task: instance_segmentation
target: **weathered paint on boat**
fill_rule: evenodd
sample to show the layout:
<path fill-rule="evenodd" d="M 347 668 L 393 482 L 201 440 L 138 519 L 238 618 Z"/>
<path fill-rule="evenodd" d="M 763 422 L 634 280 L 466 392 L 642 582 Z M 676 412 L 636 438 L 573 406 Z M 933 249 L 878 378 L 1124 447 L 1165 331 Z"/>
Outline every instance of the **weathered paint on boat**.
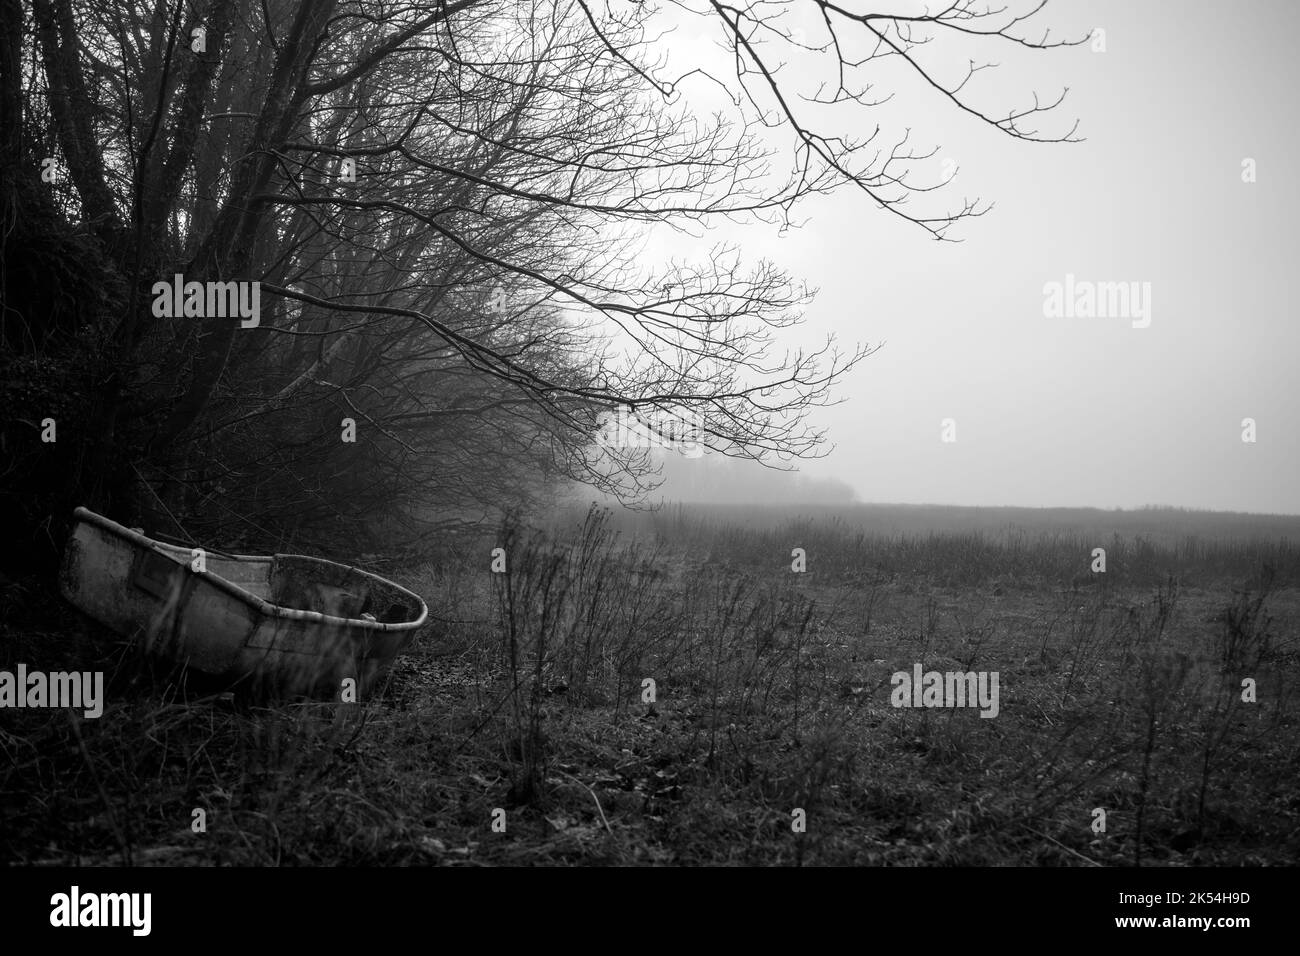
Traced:
<path fill-rule="evenodd" d="M 354 677 L 362 688 L 382 672 L 427 620 L 428 608 L 418 595 L 376 575 L 327 560 L 297 555 L 251 556 L 203 552 L 204 570 L 195 570 L 192 549 L 162 543 L 84 508 L 78 508 L 61 568 L 60 589 L 66 599 L 82 611 L 125 637 L 142 640 L 147 650 L 211 675 L 231 680 L 261 679 L 287 691 L 340 688 L 343 678 Z"/>

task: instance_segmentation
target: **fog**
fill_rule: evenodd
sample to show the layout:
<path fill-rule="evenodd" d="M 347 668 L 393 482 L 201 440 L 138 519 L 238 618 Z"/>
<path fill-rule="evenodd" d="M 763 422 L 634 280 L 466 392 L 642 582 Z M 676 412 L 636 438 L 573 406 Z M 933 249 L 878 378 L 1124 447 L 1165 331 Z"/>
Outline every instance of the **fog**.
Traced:
<path fill-rule="evenodd" d="M 838 386 L 839 406 L 816 410 L 812 422 L 829 430 L 827 457 L 800 464 L 803 475 L 849 486 L 863 501 L 976 505 L 1135 507 L 1152 504 L 1258 512 L 1300 513 L 1300 433 L 1294 368 L 1300 342 L 1290 281 L 1297 246 L 1289 228 L 1300 207 L 1290 165 L 1298 149 L 1291 100 L 1300 79 L 1300 67 L 1285 45 L 1300 26 L 1300 10 L 1287 3 L 1250 3 L 1232 17 L 1209 3 L 1077 3 L 1049 6 L 1044 22 L 1068 37 L 1103 27 L 1105 52 L 1082 46 L 1011 59 L 973 79 L 1010 108 L 1036 89 L 1046 99 L 1069 87 L 1061 119 L 1079 118 L 1082 143 L 1020 143 L 961 115 L 911 77 L 881 112 L 883 122 L 902 123 L 957 174 L 934 201 L 944 209 L 974 196 L 996 204 L 986 216 L 962 222 L 944 244 L 847 189 L 801 206 L 802 227 L 784 231 L 758 224 L 707 230 L 697 248 L 732 240 L 750 257 L 768 256 L 821 290 L 791 344 L 816 345 L 832 332 L 843 343 L 884 344 Z M 799 487 L 707 460 L 672 469 L 660 495 L 689 499 L 721 481 L 784 500 Z M 1098 306 L 1052 314 L 1046 304 L 1050 285 L 1098 284 Z M 1105 315 L 1105 283 L 1130 285 L 1144 315 Z M 652 241 L 649 252 L 682 256 L 689 244 L 676 234 Z M 707 44 L 686 36 L 680 45 L 685 57 L 707 57 Z"/>

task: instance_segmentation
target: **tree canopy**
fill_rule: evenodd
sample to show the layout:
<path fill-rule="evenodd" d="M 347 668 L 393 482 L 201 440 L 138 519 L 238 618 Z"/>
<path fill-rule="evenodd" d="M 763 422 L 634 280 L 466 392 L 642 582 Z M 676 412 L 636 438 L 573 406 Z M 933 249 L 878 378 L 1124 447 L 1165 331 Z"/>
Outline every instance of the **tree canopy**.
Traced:
<path fill-rule="evenodd" d="M 1036 25 L 1042 2 L 1017 12 L 968 0 L 884 13 L 821 0 L 743 2 L 264 0 L 128 3 L 121 0 L 0 0 L 3 22 L 4 359 L 10 412 L 2 439 L 14 459 L 3 488 L 6 512 L 48 535 L 49 515 L 80 501 L 127 516 L 143 514 L 181 534 L 327 546 L 368 536 L 407 540 L 502 505 L 534 503 L 554 482 L 575 480 L 633 499 L 653 480 L 647 451 L 592 441 L 612 412 L 652 423 L 688 418 L 702 446 L 732 457 L 782 460 L 821 453 L 827 437 L 809 418 L 869 347 L 785 349 L 781 332 L 800 322 L 811 291 L 776 265 L 721 244 L 695 262 L 648 263 L 639 252 L 646 227 L 667 227 L 698 237 L 719 221 L 787 223 L 802 199 L 842 188 L 937 238 L 988 207 L 967 200 L 947 209 L 928 201 L 943 181 L 923 175 L 929 150 L 869 118 L 889 94 L 875 91 L 874 70 L 900 65 L 924 91 L 1003 135 L 1036 142 L 1073 139 L 1069 123 L 1046 129 L 1065 92 L 1008 105 L 980 101 L 975 76 L 991 64 L 966 57 L 965 45 L 1050 48 L 1069 42 Z M 261 312 L 255 324 L 222 315 L 168 316 L 155 307 L 158 282 L 259 283 Z M 701 31 L 721 44 L 732 71 L 667 71 L 674 30 Z M 705 114 L 690 94 L 703 86 L 722 91 L 723 108 Z M 38 423 L 57 421 L 57 449 L 40 447 Z"/>

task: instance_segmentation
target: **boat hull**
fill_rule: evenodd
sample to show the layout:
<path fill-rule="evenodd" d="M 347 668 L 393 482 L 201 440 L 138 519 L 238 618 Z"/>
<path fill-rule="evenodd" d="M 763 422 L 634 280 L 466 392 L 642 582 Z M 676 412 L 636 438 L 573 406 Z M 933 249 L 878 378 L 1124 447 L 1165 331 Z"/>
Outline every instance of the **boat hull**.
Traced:
<path fill-rule="evenodd" d="M 363 689 L 378 677 L 427 621 L 427 605 L 416 594 L 375 575 L 337 563 L 299 555 L 260 556 L 201 554 L 159 542 L 80 507 L 62 560 L 60 591 L 71 604 L 122 636 L 138 641 L 146 652 L 224 680 L 269 685 L 286 692 L 341 692 L 348 677 Z"/>

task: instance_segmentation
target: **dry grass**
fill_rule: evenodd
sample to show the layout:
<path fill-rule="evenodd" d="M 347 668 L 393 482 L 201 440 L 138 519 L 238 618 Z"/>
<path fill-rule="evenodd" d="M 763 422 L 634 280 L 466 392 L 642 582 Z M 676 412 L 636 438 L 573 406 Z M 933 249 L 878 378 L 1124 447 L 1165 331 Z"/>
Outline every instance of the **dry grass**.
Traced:
<path fill-rule="evenodd" d="M 1075 527 L 968 528 L 953 534 L 865 529 L 849 515 L 735 522 L 683 511 L 634 521 L 620 532 L 596 512 L 543 533 L 512 526 L 399 578 L 427 595 L 438 619 L 362 706 L 318 701 L 257 705 L 145 667 L 35 590 L 6 594 L 4 665 L 103 667 L 114 675 L 104 716 L 91 722 L 60 712 L 0 711 L 0 858 L 16 862 L 264 864 L 603 863 L 1168 865 L 1294 863 L 1300 856 L 1296 696 L 1299 559 L 1288 544 L 1216 532 L 1150 533 L 1142 538 Z M 998 671 L 1000 715 L 984 720 L 972 709 L 894 709 L 889 675 L 919 662 L 927 669 Z M 1087 571 L 1095 546 L 1107 547 L 1107 574 Z M 491 574 L 489 551 L 506 547 L 507 572 Z M 791 549 L 806 549 L 807 573 L 791 572 Z M 1242 702 L 1242 679 L 1255 680 L 1257 702 Z M 206 811 L 206 833 L 192 831 L 193 810 Z M 1094 808 L 1106 810 L 1106 832 L 1093 832 Z M 806 833 L 792 832 L 794 810 L 805 811 Z M 505 833 L 492 829 L 495 809 L 504 811 Z"/>

